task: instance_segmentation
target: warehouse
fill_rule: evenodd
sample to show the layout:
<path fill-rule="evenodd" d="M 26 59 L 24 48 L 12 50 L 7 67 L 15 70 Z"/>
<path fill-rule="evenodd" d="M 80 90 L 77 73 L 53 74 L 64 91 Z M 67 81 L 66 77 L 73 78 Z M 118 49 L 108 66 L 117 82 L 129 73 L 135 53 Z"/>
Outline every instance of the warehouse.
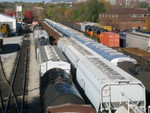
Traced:
<path fill-rule="evenodd" d="M 17 22 L 16 18 L 12 17 L 11 16 L 0 13 L 0 25 L 3 24 L 9 24 L 10 25 L 10 29 L 14 32 L 16 32 Z"/>

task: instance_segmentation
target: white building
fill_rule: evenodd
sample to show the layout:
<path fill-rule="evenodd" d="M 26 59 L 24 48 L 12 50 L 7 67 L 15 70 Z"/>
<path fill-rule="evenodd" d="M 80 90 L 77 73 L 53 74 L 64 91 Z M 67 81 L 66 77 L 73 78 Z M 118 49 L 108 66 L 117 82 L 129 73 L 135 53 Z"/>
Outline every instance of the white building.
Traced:
<path fill-rule="evenodd" d="M 3 24 L 9 24 L 10 25 L 10 29 L 14 31 L 12 32 L 16 32 L 17 28 L 17 21 L 15 17 L 11 17 L 11 16 L 0 13 L 0 25 Z"/>

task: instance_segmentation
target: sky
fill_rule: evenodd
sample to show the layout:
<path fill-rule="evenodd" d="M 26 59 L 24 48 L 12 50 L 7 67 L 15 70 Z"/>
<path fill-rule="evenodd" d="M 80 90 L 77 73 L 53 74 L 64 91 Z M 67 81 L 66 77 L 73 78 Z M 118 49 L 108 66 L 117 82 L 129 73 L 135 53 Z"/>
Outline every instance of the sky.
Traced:
<path fill-rule="evenodd" d="M 52 0 L 0 0 L 0 2 L 12 2 L 16 1 L 21 2 L 19 1 L 28 2 L 34 2 L 32 3 L 36 2 L 40 2 L 45 1 L 46 2 L 50 2 Z M 150 1 L 150 0 L 138 0 L 141 1 Z"/>
<path fill-rule="evenodd" d="M 36 2 L 40 2 L 45 1 L 46 2 L 50 2 L 52 0 L 0 0 L 0 2 L 16 2 L 14 1 L 21 2 L 19 1 L 28 2 L 34 2 L 32 3 Z"/>

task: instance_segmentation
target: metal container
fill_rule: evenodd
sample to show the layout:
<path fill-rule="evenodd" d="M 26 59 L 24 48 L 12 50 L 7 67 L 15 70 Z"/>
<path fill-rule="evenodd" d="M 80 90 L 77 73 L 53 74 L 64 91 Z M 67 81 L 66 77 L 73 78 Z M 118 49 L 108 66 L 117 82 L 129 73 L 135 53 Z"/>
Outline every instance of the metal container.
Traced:
<path fill-rule="evenodd" d="M 84 91 L 86 95 L 90 100 L 95 108 L 97 112 L 102 112 L 102 111 L 111 109 L 111 107 L 115 110 L 119 108 L 120 107 L 120 103 L 129 102 L 131 102 L 130 101 L 135 103 L 139 102 L 140 103 L 139 106 L 140 108 L 145 109 L 146 104 L 145 95 L 145 88 L 143 84 L 138 80 L 132 76 L 116 66 L 112 65 L 111 63 L 104 59 L 99 57 L 100 58 L 94 57 L 88 58 L 81 58 L 78 63 L 77 74 L 77 80 L 80 85 Z M 140 97 L 140 101 L 139 99 Z"/>
<path fill-rule="evenodd" d="M 141 33 L 135 32 L 131 32 L 133 33 L 127 33 L 126 36 L 126 47 L 129 48 L 137 48 L 141 49 L 145 51 L 149 51 L 148 50 L 150 46 L 150 35 L 148 34 Z"/>
<path fill-rule="evenodd" d="M 40 90 L 42 97 L 42 98 L 44 105 L 44 110 L 46 111 L 48 107 L 62 105 L 69 103 L 74 104 L 85 104 L 85 102 L 84 101 L 75 87 L 72 83 L 70 77 L 69 77 L 70 75 L 63 70 L 61 69 L 55 68 L 46 72 L 41 79 L 40 86 Z"/>
<path fill-rule="evenodd" d="M 119 34 L 111 32 L 101 32 L 100 37 L 100 43 L 101 43 L 109 47 L 119 47 L 120 45 L 120 38 Z"/>
<path fill-rule="evenodd" d="M 40 47 L 37 49 L 37 58 L 40 65 L 40 70 L 41 76 L 47 71 L 54 68 L 59 68 L 64 70 L 68 73 L 70 73 L 70 65 L 60 49 L 56 46 L 46 45 L 42 46 L 38 46 Z"/>

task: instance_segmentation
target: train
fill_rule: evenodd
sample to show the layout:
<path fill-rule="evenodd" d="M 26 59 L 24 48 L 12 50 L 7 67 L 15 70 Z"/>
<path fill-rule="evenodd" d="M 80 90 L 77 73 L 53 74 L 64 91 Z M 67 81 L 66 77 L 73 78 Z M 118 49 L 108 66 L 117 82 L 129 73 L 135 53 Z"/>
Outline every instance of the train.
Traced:
<path fill-rule="evenodd" d="M 80 23 L 80 25 L 78 24 L 73 23 L 69 22 L 61 22 L 61 23 L 74 29 L 84 33 L 85 35 L 86 36 L 87 36 L 96 41 L 105 45 L 109 47 L 118 47 L 122 46 L 120 44 L 120 34 L 112 32 L 112 27 L 110 26 L 102 26 L 98 24 L 98 25 L 95 23 L 85 23 L 87 24 Z"/>
<path fill-rule="evenodd" d="M 89 99 L 95 108 L 98 113 L 100 112 L 109 111 L 109 113 L 111 113 L 111 110 L 116 110 L 120 107 L 120 103 L 125 103 L 133 99 L 132 101 L 135 102 L 140 102 L 142 106 L 140 107 L 144 109 L 145 103 L 145 88 L 141 82 L 130 75 L 119 68 L 113 65 L 108 61 L 102 57 L 98 56 L 100 55 L 93 54 L 91 50 L 80 43 L 76 42 L 76 40 L 68 38 L 62 38 L 58 40 L 58 46 L 64 53 L 70 61 L 75 68 L 76 70 L 76 77 L 77 81 L 85 93 L 85 94 Z M 139 93 L 138 94 L 140 95 L 134 95 L 135 91 L 140 91 L 135 94 Z M 139 100 L 140 97 L 142 97 L 142 101 Z"/>
<path fill-rule="evenodd" d="M 70 75 L 63 70 L 59 68 L 55 68 L 48 70 L 41 78 L 40 84 L 41 84 L 40 86 L 42 98 L 44 105 L 44 107 L 45 113 L 73 113 L 96 113 L 94 109 L 90 105 L 86 105 L 84 101 L 79 93 L 75 87 L 72 83 L 72 81 L 69 77 Z"/>
<path fill-rule="evenodd" d="M 64 113 L 68 112 L 79 113 L 96 113 L 95 109 L 90 105 L 87 105 L 76 88 L 73 82 L 72 81 L 70 71 L 71 70 L 70 65 L 65 57 L 57 46 L 53 46 L 49 44 L 49 40 L 46 45 L 41 44 L 42 42 L 42 40 L 38 40 L 41 45 L 38 45 L 36 49 L 37 49 L 37 59 L 39 64 L 40 70 L 40 92 L 43 105 L 44 113 L 59 113 L 63 112 Z"/>
<path fill-rule="evenodd" d="M 143 50 L 146 51 L 150 52 L 150 34 L 143 33 L 137 32 L 128 32 L 130 33 L 126 33 L 126 47 L 129 48 L 138 48 Z"/>
<path fill-rule="evenodd" d="M 35 44 L 37 49 L 38 47 L 39 46 L 44 45 L 48 45 L 50 43 L 49 36 L 46 31 L 41 29 L 39 25 L 37 25 L 35 30 L 33 30 L 33 35 L 35 39 Z"/>
<path fill-rule="evenodd" d="M 115 65 L 117 65 L 121 67 L 122 67 L 122 64 L 123 66 L 125 62 L 129 62 L 127 64 L 129 69 L 131 73 L 135 73 L 136 74 L 140 71 L 139 69 L 139 65 L 138 65 L 136 60 L 135 59 L 128 56 L 104 45 L 88 38 L 82 34 L 82 33 L 68 27 L 58 23 L 52 21 L 47 19 L 46 18 L 44 22 L 47 24 L 51 25 L 51 27 L 55 27 L 53 28 L 57 30 L 57 32 L 62 33 L 63 33 L 64 36 L 70 37 L 76 40 L 92 50 L 94 54 L 98 54 L 106 59 Z"/>
<path fill-rule="evenodd" d="M 124 71 L 116 65 L 120 62 L 127 61 L 131 62 L 136 63 L 136 60 L 129 57 L 123 54 L 109 48 L 88 38 L 87 38 L 80 33 L 65 26 L 55 22 L 51 20 L 45 19 L 45 22 L 53 27 L 60 33 L 62 33 L 65 37 L 59 39 L 58 41 L 58 45 L 57 45 L 63 52 L 71 64 L 75 69 L 76 79 L 78 83 L 82 89 L 84 93 L 88 98 L 96 110 L 97 113 L 106 112 L 112 113 L 113 112 L 118 110 L 122 105 L 126 104 L 131 111 L 138 110 L 142 112 L 144 111 L 146 106 L 145 93 L 145 88 L 141 81 L 135 78 L 131 75 Z"/>

